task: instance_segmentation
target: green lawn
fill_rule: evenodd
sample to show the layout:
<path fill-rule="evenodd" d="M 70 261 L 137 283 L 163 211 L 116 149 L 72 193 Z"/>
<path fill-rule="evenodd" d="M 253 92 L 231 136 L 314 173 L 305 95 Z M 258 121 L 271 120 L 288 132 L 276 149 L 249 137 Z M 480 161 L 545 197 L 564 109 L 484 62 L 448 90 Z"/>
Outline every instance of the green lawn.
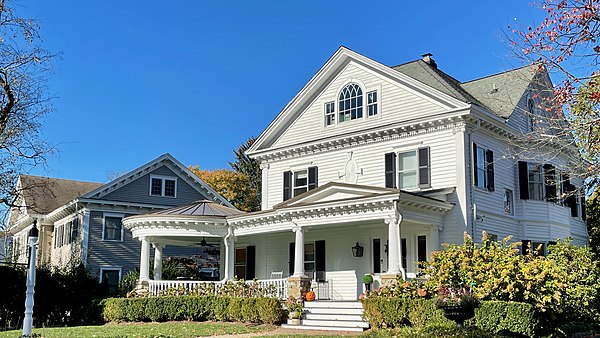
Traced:
<path fill-rule="evenodd" d="M 275 326 L 247 326 L 239 324 L 229 323 L 218 323 L 204 322 L 200 323 L 192 322 L 171 322 L 167 323 L 134 323 L 108 324 L 100 326 L 87 326 L 56 328 L 34 329 L 34 332 L 46 338 L 89 338 L 93 337 L 134 338 L 140 337 L 148 338 L 152 337 L 157 338 L 178 338 L 201 337 L 228 334 L 257 333 L 270 331 L 276 328 Z M 21 336 L 21 330 L 0 332 L 0 338 L 16 338 Z"/>

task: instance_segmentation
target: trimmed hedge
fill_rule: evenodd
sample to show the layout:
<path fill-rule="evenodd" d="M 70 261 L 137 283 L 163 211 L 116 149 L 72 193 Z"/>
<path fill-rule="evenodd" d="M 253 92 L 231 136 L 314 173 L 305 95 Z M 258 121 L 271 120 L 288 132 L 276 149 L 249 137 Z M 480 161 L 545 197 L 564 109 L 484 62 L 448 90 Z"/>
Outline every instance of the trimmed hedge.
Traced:
<path fill-rule="evenodd" d="M 444 317 L 443 311 L 437 308 L 434 300 L 424 299 L 410 299 L 374 297 L 363 299 L 364 317 L 373 328 L 395 328 L 409 325 L 416 328 L 434 325 L 445 326 L 452 323 Z M 475 312 L 475 317 L 468 322 L 468 324 L 489 332 L 504 334 L 515 334 L 533 337 L 540 328 L 535 309 L 532 305 L 524 303 L 497 301 L 483 301 Z"/>
<path fill-rule="evenodd" d="M 169 297 L 129 298 L 110 298 L 101 302 L 102 316 L 105 321 L 121 322 L 132 321 L 153 321 L 157 322 L 185 320 L 204 321 L 208 320 L 219 321 L 236 321 L 250 323 L 260 323 L 275 324 L 283 321 L 284 311 L 279 300 L 272 298 L 239 298 L 212 296 L 173 296 Z"/>

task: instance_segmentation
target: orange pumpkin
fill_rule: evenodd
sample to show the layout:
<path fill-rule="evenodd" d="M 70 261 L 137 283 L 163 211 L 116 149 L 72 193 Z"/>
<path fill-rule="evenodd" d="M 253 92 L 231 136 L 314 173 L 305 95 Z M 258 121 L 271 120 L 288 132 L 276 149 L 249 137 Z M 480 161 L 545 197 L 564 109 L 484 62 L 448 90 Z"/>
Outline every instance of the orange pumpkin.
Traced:
<path fill-rule="evenodd" d="M 310 291 L 306 293 L 305 297 L 307 301 L 314 301 L 316 296 L 315 297 L 315 293 L 312 291 Z"/>

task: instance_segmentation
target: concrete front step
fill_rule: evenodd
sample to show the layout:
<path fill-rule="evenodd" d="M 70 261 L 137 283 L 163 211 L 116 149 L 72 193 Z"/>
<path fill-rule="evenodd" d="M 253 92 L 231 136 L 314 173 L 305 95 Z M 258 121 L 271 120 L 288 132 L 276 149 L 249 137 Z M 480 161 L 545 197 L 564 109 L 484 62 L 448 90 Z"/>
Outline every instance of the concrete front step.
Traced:
<path fill-rule="evenodd" d="M 304 308 L 339 308 L 348 309 L 352 308 L 359 309 L 363 309 L 361 302 L 355 301 L 314 301 L 310 302 L 304 302 Z"/>
<path fill-rule="evenodd" d="M 305 312 L 304 317 L 309 320 L 317 320 L 340 321 L 362 321 L 362 315 L 356 315 L 328 314 L 320 314 L 306 313 Z"/>
<path fill-rule="evenodd" d="M 336 327 L 326 326 L 328 327 L 320 326 L 296 325 L 293 325 L 283 324 L 281 327 L 290 329 L 307 330 L 333 331 L 359 332 L 365 331 L 364 330 L 363 328 L 351 327 Z"/>
<path fill-rule="evenodd" d="M 370 327 L 368 323 L 361 321 L 352 321 L 330 320 L 318 320 L 304 319 L 301 321 L 302 325 L 312 326 L 333 327 L 349 327 L 366 328 Z"/>
<path fill-rule="evenodd" d="M 363 311 L 363 309 L 351 308 L 347 309 L 337 308 L 306 308 L 305 306 L 305 310 L 304 308 L 305 313 L 318 314 L 332 314 L 337 315 L 335 314 L 346 315 L 362 315 Z"/>

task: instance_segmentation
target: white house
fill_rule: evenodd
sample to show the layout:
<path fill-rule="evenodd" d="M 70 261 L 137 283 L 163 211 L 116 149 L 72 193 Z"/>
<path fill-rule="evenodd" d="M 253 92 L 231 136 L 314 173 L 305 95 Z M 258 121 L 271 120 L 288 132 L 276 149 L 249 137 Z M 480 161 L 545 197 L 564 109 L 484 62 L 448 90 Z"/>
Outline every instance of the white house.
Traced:
<path fill-rule="evenodd" d="M 517 69 L 462 83 L 440 70 L 428 53 L 418 60 L 393 67 L 386 66 L 342 46 L 274 119 L 247 153 L 262 164 L 262 212 L 244 213 L 205 201 L 158 213 L 126 217 L 122 223 L 141 241 L 142 280 L 155 290 L 168 284 L 148 279 L 150 245 L 154 244 L 157 258 L 161 254 L 158 248 L 206 238 L 219 240 L 225 254 L 223 273 L 226 279 L 233 277 L 266 279 L 288 277 L 285 282 L 293 295 L 309 287 L 312 279 L 326 288 L 323 297 L 342 300 L 354 300 L 362 291 L 361 281 L 363 274 L 374 274 L 382 283 L 401 274 L 410 277 L 417 273 L 416 262 L 425 260 L 444 243 L 462 243 L 464 231 L 480 240 L 483 229 L 498 239 L 512 234 L 513 240 L 545 246 L 558 238 L 572 237 L 576 244 L 586 245 L 587 237 L 582 197 L 577 197 L 577 182 L 565 173 L 568 162 L 559 155 L 545 159 L 543 148 L 539 154 L 516 152 L 515 136 L 535 132 L 542 125 L 539 118 L 555 112 L 540 109 L 552 86 L 545 70 L 536 65 Z"/>

